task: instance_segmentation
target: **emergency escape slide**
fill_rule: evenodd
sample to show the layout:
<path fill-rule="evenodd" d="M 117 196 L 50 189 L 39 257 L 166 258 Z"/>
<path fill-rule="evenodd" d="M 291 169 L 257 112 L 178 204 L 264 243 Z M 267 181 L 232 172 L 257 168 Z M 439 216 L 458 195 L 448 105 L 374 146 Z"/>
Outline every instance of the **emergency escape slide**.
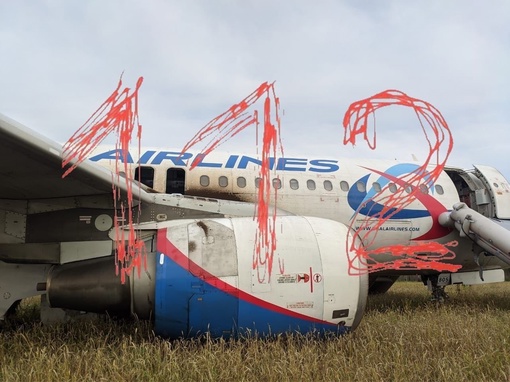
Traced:
<path fill-rule="evenodd" d="M 439 223 L 446 227 L 455 227 L 459 232 L 461 237 L 465 237 L 469 238 L 487 252 L 495 256 L 502 261 L 510 265 L 510 221 L 506 220 L 494 220 L 487 217 L 470 208 L 464 203 L 456 203 L 453 207 L 452 211 L 442 213 L 439 217 Z"/>

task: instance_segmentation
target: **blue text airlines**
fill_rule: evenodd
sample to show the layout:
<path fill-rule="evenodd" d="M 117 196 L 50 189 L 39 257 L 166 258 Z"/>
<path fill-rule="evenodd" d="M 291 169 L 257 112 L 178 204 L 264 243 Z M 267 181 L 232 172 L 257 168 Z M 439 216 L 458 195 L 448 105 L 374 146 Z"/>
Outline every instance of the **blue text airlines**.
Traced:
<path fill-rule="evenodd" d="M 251 156 L 241 155 L 230 155 L 226 156 L 220 160 L 209 161 L 208 158 L 200 154 L 186 152 L 182 154 L 176 151 L 146 150 L 141 154 L 139 160 L 129 152 L 127 156 L 127 163 L 136 163 L 142 165 L 167 165 L 179 167 L 185 167 L 193 161 L 198 161 L 197 167 L 208 168 L 241 169 L 246 169 L 251 165 L 256 165 L 261 166 L 262 161 Z M 287 158 L 286 158 L 270 158 L 270 170 L 303 172 L 332 173 L 339 170 L 338 160 L 328 159 Z M 112 150 L 104 151 L 91 157 L 90 160 L 97 162 L 108 160 L 122 159 L 121 149 L 113 149 Z"/>

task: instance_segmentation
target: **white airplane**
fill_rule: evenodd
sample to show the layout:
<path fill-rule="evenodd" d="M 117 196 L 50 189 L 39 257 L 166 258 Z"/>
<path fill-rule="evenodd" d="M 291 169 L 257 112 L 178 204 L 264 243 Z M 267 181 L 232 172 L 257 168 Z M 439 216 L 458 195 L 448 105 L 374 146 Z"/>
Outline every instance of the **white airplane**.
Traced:
<path fill-rule="evenodd" d="M 118 151 L 107 147 L 97 151 L 66 178 L 62 179 L 62 147 L 0 114 L 0 319 L 4 319 L 21 299 L 41 294 L 41 318 L 46 322 L 64 319 L 81 311 L 133 316 L 154 321 L 156 333 L 167 337 L 194 336 L 207 332 L 216 337 L 255 331 L 262 334 L 310 330 L 343 332 L 355 329 L 361 320 L 368 293 L 385 293 L 401 274 L 419 274 L 429 285 L 435 298 L 445 298 L 444 287 L 453 283 L 474 284 L 504 281 L 504 269 L 510 265 L 510 185 L 500 172 L 488 166 L 475 166 L 475 170 L 445 169 L 436 180 L 416 187 L 399 181 L 417 169 L 417 164 L 391 161 L 299 157 L 270 159 L 272 192 L 275 197 L 273 232 L 276 247 L 274 252 L 257 253 L 257 216 L 261 161 L 252 155 L 211 153 L 192 171 L 188 165 L 197 153 L 149 149 L 127 155 L 135 183 L 132 190 L 140 215 L 135 227 L 148 252 L 140 273 L 131 272 L 123 284 L 116 269 L 115 244 L 123 234 L 114 229 L 115 210 L 112 195 L 112 178 L 119 188 L 121 200 L 127 198 L 127 186 L 112 175 Z M 437 243 L 448 247 L 450 252 L 440 254 L 423 247 L 415 254 L 390 253 L 384 249 L 396 246 L 412 251 L 416 243 Z M 380 201 L 391 201 L 396 194 L 409 200 L 402 208 L 388 208 Z M 355 248 L 362 248 L 372 254 L 368 258 L 356 257 Z"/>

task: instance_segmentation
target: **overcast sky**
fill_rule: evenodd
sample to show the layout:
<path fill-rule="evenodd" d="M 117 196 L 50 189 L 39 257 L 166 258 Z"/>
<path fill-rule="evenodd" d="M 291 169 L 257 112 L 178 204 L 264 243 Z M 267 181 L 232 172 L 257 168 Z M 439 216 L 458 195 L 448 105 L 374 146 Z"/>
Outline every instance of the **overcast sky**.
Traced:
<path fill-rule="evenodd" d="M 442 112 L 454 135 L 454 147 L 449 165 L 470 168 L 472 163 L 495 166 L 510 179 L 510 1 L 379 0 L 367 1 L 291 1 L 149 0 L 45 1 L 0 1 L 0 112 L 59 142 L 65 142 L 96 109 L 114 89 L 122 72 L 125 85 L 134 87 L 138 76 L 144 76 L 144 82 L 140 91 L 140 120 L 144 128 L 142 144 L 147 146 L 180 148 L 207 122 L 249 94 L 264 81 L 275 81 L 283 113 L 282 134 L 285 153 L 319 157 L 366 157 L 411 160 L 413 154 L 423 160 L 427 151 L 416 117 L 404 108 L 386 109 L 377 116 L 378 149 L 372 152 L 360 141 L 355 148 L 342 146 L 342 118 L 350 103 L 387 89 L 396 89 L 431 103 Z M 255 151 L 254 132 L 248 132 L 225 145 L 223 149 Z"/>

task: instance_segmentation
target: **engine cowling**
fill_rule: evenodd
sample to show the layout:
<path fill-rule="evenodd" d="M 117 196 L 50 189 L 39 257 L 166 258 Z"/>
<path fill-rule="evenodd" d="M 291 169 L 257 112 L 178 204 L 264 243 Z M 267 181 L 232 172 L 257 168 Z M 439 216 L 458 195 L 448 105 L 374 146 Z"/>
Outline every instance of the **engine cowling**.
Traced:
<path fill-rule="evenodd" d="M 204 220 L 181 223 L 158 231 L 157 248 L 159 258 L 156 267 L 155 314 L 155 331 L 168 336 L 195 335 L 209 331 L 212 336 L 230 335 L 248 331 L 264 334 L 292 331 L 308 332 L 312 330 L 344 332 L 357 326 L 361 318 L 367 297 L 368 276 L 349 276 L 346 242 L 349 231 L 345 225 L 329 220 L 306 217 L 287 216 L 278 218 L 276 224 L 276 237 L 277 243 L 273 258 L 265 257 L 256 262 L 258 255 L 254 252 L 257 227 L 257 223 L 251 218 Z"/>
<path fill-rule="evenodd" d="M 167 337 L 186 337 L 209 333 L 213 337 L 229 337 L 244 333 L 273 334 L 291 331 L 308 332 L 312 331 L 344 333 L 355 328 L 359 324 L 365 307 L 368 289 L 368 275 L 352 276 L 348 274 L 347 237 L 351 234 L 345 225 L 330 220 L 308 217 L 285 216 L 277 218 L 275 227 L 276 249 L 273 256 L 256 253 L 257 222 L 251 218 L 234 218 L 172 221 L 157 225 L 156 250 L 142 279 L 137 281 L 137 276 L 132 276 L 127 288 L 119 288 L 119 305 L 128 306 L 139 316 L 152 316 L 155 321 L 155 333 Z M 78 267 L 62 266 L 50 275 L 48 295 L 50 304 L 66 308 L 66 301 L 73 301 L 72 309 L 79 309 L 79 301 L 89 309 L 91 304 L 87 299 L 87 290 L 95 291 L 91 299 L 98 305 L 98 285 L 73 285 L 72 289 L 80 296 L 79 300 L 71 297 L 64 286 L 74 279 L 64 267 L 70 267 L 76 275 Z M 105 305 L 111 306 L 112 298 Z M 111 268 L 112 278 L 116 274 Z M 51 290 L 53 284 L 59 288 Z"/>

